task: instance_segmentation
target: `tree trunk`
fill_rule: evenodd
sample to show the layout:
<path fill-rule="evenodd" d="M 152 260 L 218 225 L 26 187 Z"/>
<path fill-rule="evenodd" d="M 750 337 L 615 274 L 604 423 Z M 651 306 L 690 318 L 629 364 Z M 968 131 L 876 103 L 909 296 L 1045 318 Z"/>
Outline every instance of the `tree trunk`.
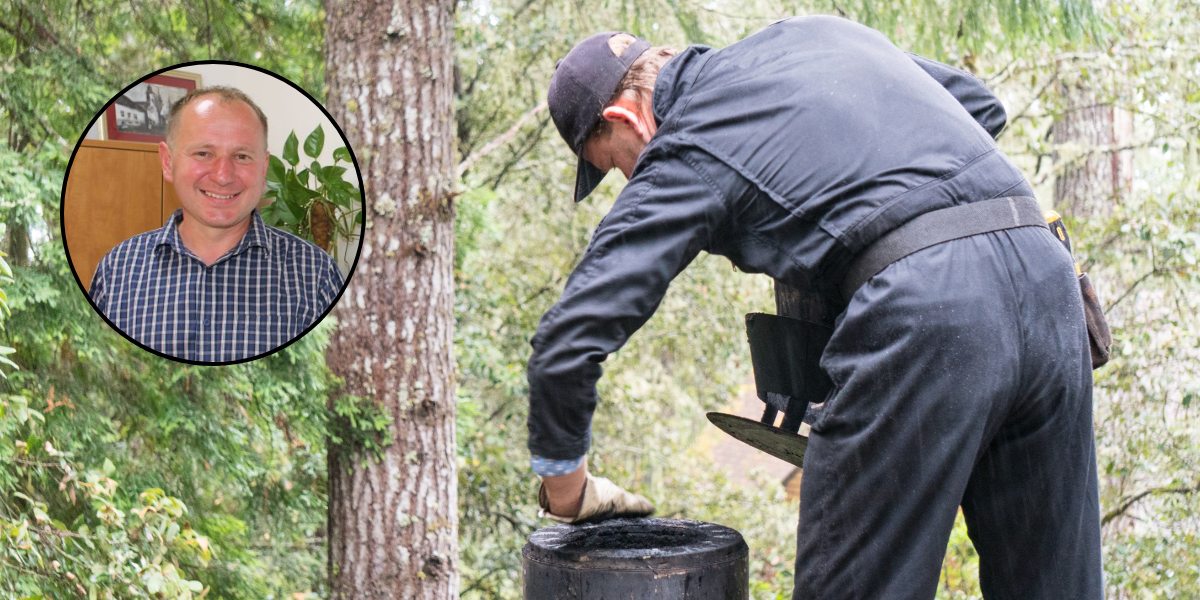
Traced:
<path fill-rule="evenodd" d="M 16 221 L 9 224 L 7 235 L 9 243 L 7 253 L 9 257 L 8 260 L 12 266 L 21 267 L 29 267 L 30 238 L 28 225 L 21 221 Z"/>
<path fill-rule="evenodd" d="M 1132 119 L 1128 112 L 1104 102 L 1086 81 L 1060 85 L 1059 92 L 1063 97 L 1064 112 L 1052 126 L 1054 146 L 1065 145 L 1074 146 L 1068 154 L 1079 156 L 1079 152 L 1093 151 L 1083 159 L 1066 164 L 1055 181 L 1055 207 L 1064 214 L 1081 219 L 1112 216 L 1115 205 L 1132 189 L 1133 169 L 1132 150 L 1111 151 L 1131 144 L 1133 131 Z M 1107 531 L 1132 529 L 1137 522 L 1130 513 L 1104 525 Z M 1104 488 L 1123 489 L 1122 476 L 1100 473 Z M 1070 159 L 1056 151 L 1055 160 Z M 1103 285 L 1092 273 L 1093 282 Z"/>
<path fill-rule="evenodd" d="M 1064 113 L 1053 125 L 1053 142 L 1057 148 L 1054 161 L 1069 160 L 1055 181 L 1054 202 L 1059 211 L 1078 218 L 1111 216 L 1113 204 L 1131 190 L 1133 173 L 1132 150 L 1116 150 L 1129 144 L 1132 138 L 1132 119 L 1128 112 L 1103 102 L 1093 89 L 1083 82 L 1060 85 L 1059 90 L 1064 102 Z"/>
<path fill-rule="evenodd" d="M 345 394 L 374 401 L 392 416 L 391 432 L 394 439 L 378 461 L 353 442 L 329 446 L 329 573 L 332 599 L 449 599 L 458 597 L 457 508 L 453 362 L 453 108 L 452 104 L 453 2 L 449 0 L 326 0 L 326 73 L 329 109 L 334 119 L 341 123 L 360 161 L 366 192 L 366 231 L 359 266 L 335 312 L 339 322 L 327 354 L 328 366 L 346 382 Z"/>

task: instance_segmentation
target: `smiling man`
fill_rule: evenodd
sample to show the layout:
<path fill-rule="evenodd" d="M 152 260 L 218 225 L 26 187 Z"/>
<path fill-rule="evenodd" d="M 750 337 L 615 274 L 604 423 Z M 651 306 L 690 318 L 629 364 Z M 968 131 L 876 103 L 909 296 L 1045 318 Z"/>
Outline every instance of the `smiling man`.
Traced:
<path fill-rule="evenodd" d="M 170 111 L 166 141 L 159 144 L 164 179 L 173 184 L 181 206 L 162 228 L 135 236 L 119 244 L 102 259 L 91 282 L 90 295 L 98 310 L 117 328 L 143 345 L 168 356 L 193 362 L 225 363 L 263 355 L 287 343 L 308 329 L 336 298 L 344 280 L 332 259 L 317 246 L 286 232 L 265 225 L 256 209 L 263 195 L 268 160 L 266 115 L 246 94 L 232 87 L 211 87 L 194 90 L 175 104 Z"/>

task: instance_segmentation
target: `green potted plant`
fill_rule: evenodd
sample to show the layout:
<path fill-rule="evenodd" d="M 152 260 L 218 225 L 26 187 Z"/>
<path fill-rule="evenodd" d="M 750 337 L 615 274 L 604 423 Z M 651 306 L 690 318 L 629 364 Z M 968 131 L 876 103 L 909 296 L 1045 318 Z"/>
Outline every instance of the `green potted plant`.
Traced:
<path fill-rule="evenodd" d="M 333 165 L 322 165 L 316 160 L 324 148 L 324 131 L 319 124 L 306 138 L 302 150 L 311 163 L 302 167 L 297 135 L 293 130 L 285 141 L 282 157 L 270 156 L 264 196 L 275 200 L 260 210 L 266 224 L 286 230 L 314 243 L 337 259 L 340 242 L 353 237 L 362 221 L 361 195 L 357 186 L 342 178 L 347 168 L 339 164 L 353 162 L 349 150 L 343 146 L 332 151 Z"/>

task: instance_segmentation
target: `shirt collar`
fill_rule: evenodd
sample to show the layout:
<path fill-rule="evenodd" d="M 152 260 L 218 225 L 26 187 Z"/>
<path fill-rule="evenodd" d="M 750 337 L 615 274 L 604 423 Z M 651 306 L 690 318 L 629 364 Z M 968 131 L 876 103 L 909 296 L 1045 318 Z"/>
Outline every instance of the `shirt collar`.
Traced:
<path fill-rule="evenodd" d="M 689 92 L 692 84 L 699 73 L 698 67 L 702 66 L 710 56 L 711 47 L 700 45 L 692 45 L 670 59 L 661 67 L 654 87 L 651 105 L 654 116 L 659 127 L 665 119 L 678 99 Z"/>
<path fill-rule="evenodd" d="M 224 258 L 237 255 L 253 247 L 263 248 L 265 252 L 269 253 L 268 234 L 267 227 L 262 220 L 258 210 L 254 209 L 251 214 L 250 226 L 246 233 L 236 246 L 224 255 L 218 262 Z M 195 255 L 183 245 L 178 229 L 178 224 L 182 221 L 183 215 L 182 209 L 177 209 L 169 218 L 155 244 L 156 248 L 166 246 L 182 255 Z"/>

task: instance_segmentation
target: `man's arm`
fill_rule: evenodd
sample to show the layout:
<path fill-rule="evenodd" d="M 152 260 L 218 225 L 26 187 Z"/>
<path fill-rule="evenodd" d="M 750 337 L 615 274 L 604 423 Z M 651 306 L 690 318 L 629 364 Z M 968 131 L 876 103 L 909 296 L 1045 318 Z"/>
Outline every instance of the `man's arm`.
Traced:
<path fill-rule="evenodd" d="M 336 299 L 342 288 L 344 280 L 339 268 L 331 256 L 321 251 L 320 254 L 322 261 L 319 278 L 317 282 L 319 308 L 318 315 L 324 312 Z"/>
<path fill-rule="evenodd" d="M 1002 131 L 1008 118 L 1002 104 L 980 79 L 967 72 L 950 66 L 912 53 L 908 53 L 911 59 L 935 80 L 951 93 L 981 126 L 994 138 Z"/>
<path fill-rule="evenodd" d="M 663 157 L 636 173 L 596 232 L 591 245 L 569 279 L 560 300 L 543 316 L 532 342 L 534 351 L 528 365 L 530 399 L 528 447 L 534 456 L 556 460 L 573 460 L 584 455 L 590 444 L 590 423 L 597 399 L 595 385 L 602 371 L 599 363 L 619 347 L 655 312 L 671 281 L 703 249 L 709 247 L 712 233 L 724 219 L 726 208 L 720 195 L 706 182 L 710 180 L 681 157 Z"/>

